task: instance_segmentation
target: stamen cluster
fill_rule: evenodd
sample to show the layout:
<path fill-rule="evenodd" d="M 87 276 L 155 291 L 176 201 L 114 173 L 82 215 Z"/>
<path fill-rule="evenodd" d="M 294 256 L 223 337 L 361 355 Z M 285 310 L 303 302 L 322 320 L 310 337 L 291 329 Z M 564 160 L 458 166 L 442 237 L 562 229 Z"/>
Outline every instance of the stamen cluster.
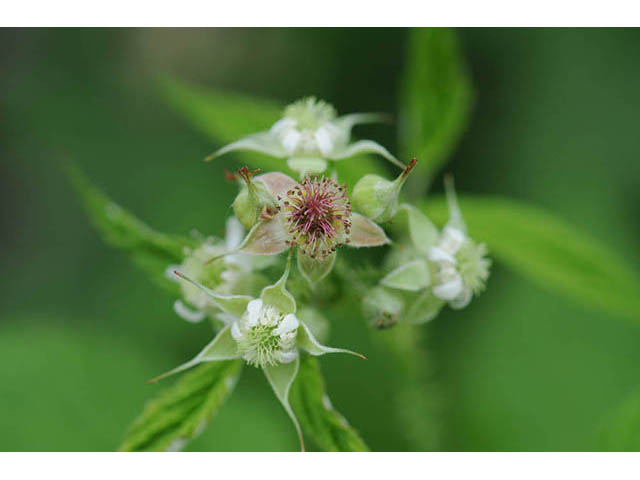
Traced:
<path fill-rule="evenodd" d="M 231 334 L 237 343 L 239 352 L 250 365 L 261 367 L 291 362 L 297 357 L 296 338 L 299 322 L 293 314 L 285 314 L 270 305 L 265 305 L 259 298 L 248 303 L 247 311 L 243 317 L 232 325 Z"/>
<path fill-rule="evenodd" d="M 321 261 L 349 241 L 351 225 L 351 205 L 346 192 L 346 185 L 341 186 L 332 179 L 325 177 L 320 178 L 307 176 L 298 184 L 286 193 L 286 197 L 280 200 L 279 210 L 283 213 L 290 237 L 287 243 L 301 248 L 302 254 Z"/>

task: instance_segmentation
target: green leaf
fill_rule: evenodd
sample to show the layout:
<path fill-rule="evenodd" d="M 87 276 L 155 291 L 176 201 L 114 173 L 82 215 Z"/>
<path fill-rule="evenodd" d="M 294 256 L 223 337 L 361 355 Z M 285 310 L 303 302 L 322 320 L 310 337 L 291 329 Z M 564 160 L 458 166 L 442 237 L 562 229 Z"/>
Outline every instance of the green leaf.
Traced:
<path fill-rule="evenodd" d="M 169 104 L 175 108 L 183 117 L 213 141 L 212 149 L 239 140 L 245 136 L 269 129 L 282 116 L 283 106 L 275 102 L 242 94 L 195 86 L 174 78 L 165 78 L 160 85 L 162 91 Z M 340 180 L 352 187 L 360 177 L 366 173 L 384 174 L 383 161 L 367 156 L 359 155 L 333 164 L 338 172 Z M 289 168 L 285 159 L 271 157 L 253 152 L 235 152 L 231 155 L 243 165 L 268 171 L 281 171 L 297 178 L 299 176 Z M 213 165 L 223 160 L 214 158 Z"/>
<path fill-rule="evenodd" d="M 415 196 L 422 194 L 440 168 L 447 159 L 460 138 L 469 120 L 473 97 L 471 82 L 461 53 L 456 34 L 453 30 L 441 28 L 417 28 L 409 30 L 409 36 L 406 66 L 402 81 L 399 133 L 402 150 L 407 158 L 418 157 L 418 162 L 413 175 L 408 179 L 406 190 Z"/>
<path fill-rule="evenodd" d="M 210 421 L 233 390 L 241 372 L 242 362 L 238 360 L 204 364 L 185 375 L 176 383 L 147 404 L 139 418 L 134 422 L 127 432 L 119 448 L 120 451 L 157 451 L 180 450 L 186 442 L 198 435 Z"/>
<path fill-rule="evenodd" d="M 612 411 L 605 419 L 597 433 L 596 444 L 596 449 L 602 451 L 640 451 L 640 391 L 636 391 Z"/>
<path fill-rule="evenodd" d="M 166 234 L 155 231 L 114 202 L 92 184 L 78 168 L 70 166 L 67 170 L 73 186 L 81 198 L 86 211 L 91 221 L 106 243 L 111 246 L 127 252 L 136 264 L 143 268 L 150 275 L 153 280 L 174 292 L 178 292 L 177 283 L 169 281 L 165 276 L 165 272 L 168 266 L 182 263 L 184 256 L 185 247 L 193 248 L 197 246 L 195 241 L 187 237 Z"/>
<path fill-rule="evenodd" d="M 317 359 L 305 355 L 301 360 L 298 375 L 290 393 L 290 402 L 302 426 L 304 432 L 318 448 L 324 451 L 369 451 L 368 447 L 353 428 L 347 422 L 331 405 L 327 396 L 324 382 Z"/>
<path fill-rule="evenodd" d="M 487 244 L 491 255 L 508 266 L 551 292 L 567 296 L 584 305 L 636 321 L 640 320 L 640 276 L 626 264 L 624 258 L 583 232 L 569 225 L 559 218 L 539 208 L 504 198 L 466 196 L 459 199 L 461 210 L 465 216 L 471 237 Z M 443 224 L 447 221 L 448 209 L 446 202 L 441 198 L 423 204 L 423 210 L 437 223 Z"/>

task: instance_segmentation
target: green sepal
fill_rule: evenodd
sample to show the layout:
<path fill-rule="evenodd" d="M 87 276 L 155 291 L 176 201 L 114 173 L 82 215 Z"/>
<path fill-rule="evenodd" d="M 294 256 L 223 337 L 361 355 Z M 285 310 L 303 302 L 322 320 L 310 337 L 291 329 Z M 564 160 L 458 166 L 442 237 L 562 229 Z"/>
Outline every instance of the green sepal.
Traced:
<path fill-rule="evenodd" d="M 390 241 L 383 229 L 370 219 L 357 213 L 353 212 L 351 216 L 351 233 L 349 239 L 349 245 L 355 247 L 368 247 L 381 246 L 390 243 Z"/>
<path fill-rule="evenodd" d="M 213 304 L 225 312 L 237 317 L 240 317 L 246 310 L 247 305 L 253 298 L 246 295 L 221 295 L 216 293 L 178 270 L 174 270 L 174 274 L 183 280 L 196 287 L 205 293 L 210 297 Z"/>
<path fill-rule="evenodd" d="M 429 248 L 435 245 L 439 238 L 439 232 L 437 228 L 425 214 L 415 207 L 409 204 L 403 204 L 400 209 L 407 214 L 407 222 L 410 239 L 415 248 L 426 255 Z"/>
<path fill-rule="evenodd" d="M 276 215 L 275 217 L 269 220 L 263 220 L 254 225 L 238 248 L 239 252 L 255 255 L 273 255 L 278 254 L 286 250 L 288 246 L 286 242 L 288 236 L 280 216 Z"/>
<path fill-rule="evenodd" d="M 296 300 L 286 288 L 286 282 L 287 282 L 290 270 L 291 258 L 291 252 L 289 253 L 284 273 L 281 277 L 275 284 L 265 287 L 262 291 L 260 297 L 265 304 L 274 306 L 275 307 L 286 314 L 292 313 L 296 312 Z"/>
<path fill-rule="evenodd" d="M 321 261 L 320 261 L 302 253 L 300 249 L 298 249 L 297 256 L 297 265 L 300 272 L 310 285 L 313 285 L 326 277 L 331 271 L 335 263 L 337 253 L 333 252 Z"/>
<path fill-rule="evenodd" d="M 425 259 L 419 258 L 398 267 L 389 273 L 381 280 L 381 284 L 387 287 L 409 291 L 419 291 L 429 286 L 431 282 L 429 269 Z"/>
<path fill-rule="evenodd" d="M 289 392 L 299 370 L 300 359 L 297 356 L 294 361 L 289 363 L 282 363 L 275 365 L 268 365 L 263 368 L 266 377 L 278 399 L 291 419 L 296 429 L 300 442 L 301 450 L 305 451 L 304 439 L 300 425 L 289 403 Z"/>
<path fill-rule="evenodd" d="M 297 346 L 314 356 L 319 356 L 330 353 L 345 353 L 353 355 L 363 359 L 367 358 L 363 355 L 349 350 L 338 348 L 329 347 L 321 344 L 317 341 L 307 326 L 301 321 L 297 333 Z"/>
<path fill-rule="evenodd" d="M 207 362 L 236 359 L 240 357 L 235 339 L 231 336 L 231 325 L 226 325 L 215 337 L 198 355 L 191 360 L 173 369 L 150 380 L 149 383 L 154 383 L 160 380 L 190 368 L 200 363 Z"/>
<path fill-rule="evenodd" d="M 445 302 L 434 295 L 430 289 L 427 289 L 417 297 L 406 311 L 406 321 L 413 324 L 421 324 L 426 323 L 434 319 L 438 314 L 445 304 Z"/>

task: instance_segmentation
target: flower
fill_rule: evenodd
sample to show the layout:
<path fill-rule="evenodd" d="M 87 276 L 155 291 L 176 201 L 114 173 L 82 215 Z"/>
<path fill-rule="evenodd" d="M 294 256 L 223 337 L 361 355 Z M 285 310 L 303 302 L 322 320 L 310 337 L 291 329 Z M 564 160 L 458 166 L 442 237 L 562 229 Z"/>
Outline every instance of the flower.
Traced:
<path fill-rule="evenodd" d="M 233 253 L 241 242 L 244 235 L 244 229 L 236 217 L 231 217 L 227 220 L 224 241 L 207 238 L 200 247 L 188 252 L 181 265 L 169 265 L 166 270 L 166 276 L 171 280 L 175 281 L 176 277 L 173 272 L 178 269 L 204 286 L 220 294 L 230 294 L 238 289 L 249 277 L 253 271 L 265 268 L 273 262 L 240 253 Z M 218 319 L 223 315 L 217 307 L 211 303 L 210 297 L 198 287 L 185 282 L 179 281 L 183 299 L 179 299 L 174 302 L 174 310 L 182 318 L 191 323 L 197 323 L 201 321 L 209 314 Z M 210 262 L 210 258 L 220 258 L 219 262 Z"/>
<path fill-rule="evenodd" d="M 179 279 L 200 290 L 217 306 L 226 314 L 229 321 L 203 350 L 191 360 L 151 380 L 153 382 L 182 371 L 204 362 L 229 360 L 241 358 L 251 365 L 262 369 L 273 390 L 292 420 L 298 433 L 303 451 L 304 444 L 300 426 L 289 404 L 288 395 L 299 368 L 299 349 L 317 357 L 329 353 L 348 353 L 364 358 L 361 354 L 347 350 L 325 346 L 318 342 L 307 325 L 296 316 L 296 302 L 292 295 L 287 291 L 286 286 L 290 269 L 291 255 L 289 255 L 284 273 L 275 284 L 265 287 L 258 299 L 242 295 L 220 295 L 178 270 L 173 272 Z"/>
<path fill-rule="evenodd" d="M 255 255 L 274 255 L 294 247 L 298 247 L 297 260 L 299 269 L 310 283 L 316 283 L 327 275 L 331 270 L 335 261 L 337 249 L 347 244 L 353 247 L 366 247 L 383 245 L 390 242 L 385 233 L 376 223 L 360 214 L 351 211 L 351 205 L 346 192 L 346 186 L 339 186 L 335 180 L 325 177 L 313 177 L 307 176 L 299 183 L 284 174 L 276 171 L 255 177 L 255 183 L 261 182 L 276 201 L 276 208 L 272 211 L 265 211 L 260 220 L 249 232 L 243 242 L 238 248 L 239 252 Z"/>
<path fill-rule="evenodd" d="M 490 260 L 486 258 L 487 250 L 485 244 L 479 244 L 470 239 L 460 230 L 451 226 L 446 226 L 443 230 L 437 245 L 429 248 L 428 253 L 428 259 L 436 266 L 433 292 L 436 297 L 449 302 L 452 307 L 457 309 L 464 308 L 470 301 L 474 293 L 479 294 L 483 289 L 489 274 Z"/>
<path fill-rule="evenodd" d="M 452 180 L 447 177 L 445 184 L 450 213 L 450 219 L 440 233 L 427 217 L 414 207 L 406 204 L 400 206 L 407 215 L 410 240 L 412 244 L 409 257 L 402 260 L 400 265 L 387 274 L 380 282 L 382 286 L 406 292 L 414 292 L 418 295 L 403 315 L 413 323 L 422 323 L 433 319 L 447 302 L 453 309 L 461 309 L 468 305 L 474 295 L 481 293 L 488 278 L 491 261 L 487 257 L 486 245 L 476 242 L 467 236 L 465 224 L 457 202 Z"/>
<path fill-rule="evenodd" d="M 334 108 L 327 103 L 314 97 L 310 97 L 299 100 L 285 108 L 283 117 L 274 124 L 269 130 L 253 134 L 223 147 L 205 159 L 210 160 L 231 151 L 242 150 L 255 151 L 279 158 L 287 158 L 287 165 L 293 170 L 298 172 L 303 176 L 308 173 L 317 174 L 324 172 L 327 167 L 327 160 L 334 161 L 340 160 L 364 153 L 377 153 L 401 168 L 405 168 L 395 157 L 379 144 L 371 140 L 362 140 L 350 143 L 351 129 L 358 124 L 378 122 L 384 119 L 384 115 L 368 113 L 358 113 L 338 117 Z"/>
<path fill-rule="evenodd" d="M 296 339 L 299 322 L 293 313 L 285 314 L 272 305 L 267 305 L 260 299 L 254 299 L 248 303 L 246 312 L 239 320 L 233 323 L 230 333 L 238 345 L 238 350 L 244 360 L 251 365 L 258 367 L 263 367 L 280 363 L 289 363 L 297 358 Z"/>

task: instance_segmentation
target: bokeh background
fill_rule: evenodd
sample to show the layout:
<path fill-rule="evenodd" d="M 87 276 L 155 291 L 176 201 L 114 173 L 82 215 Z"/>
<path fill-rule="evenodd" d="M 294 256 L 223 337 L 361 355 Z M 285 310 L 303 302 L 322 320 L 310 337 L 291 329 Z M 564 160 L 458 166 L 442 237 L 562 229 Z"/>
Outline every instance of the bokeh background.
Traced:
<path fill-rule="evenodd" d="M 335 104 L 340 111 L 396 111 L 400 75 L 405 61 L 406 29 L 5 29 L 0 31 L 0 204 L 2 281 L 0 287 L 0 450 L 115 450 L 127 425 L 161 386 L 145 384 L 145 380 L 193 356 L 210 336 L 208 325 L 187 325 L 172 312 L 173 299 L 157 288 L 122 254 L 105 246 L 90 225 L 60 166 L 74 160 L 100 188 L 158 230 L 183 234 L 194 228 L 206 233 L 221 233 L 236 188 L 225 182 L 220 168 L 199 161 L 216 147 L 177 115 L 158 92 L 158 78 L 168 73 L 194 83 L 264 96 L 284 103 L 312 93 Z M 640 95 L 640 30 L 544 29 L 472 29 L 457 31 L 472 75 L 476 100 L 470 124 L 446 169 L 455 175 L 459 192 L 505 195 L 546 208 L 615 249 L 636 270 L 640 269 L 640 142 L 637 130 Z M 441 414 L 441 450 L 590 450 L 602 419 L 640 386 L 640 327 L 549 293 L 496 264 L 486 293 L 461 312 L 445 311 L 431 325 L 423 347 L 430 349 L 429 364 Z M 393 382 L 397 369 L 372 342 L 356 311 L 331 311 L 333 343 L 367 353 L 370 362 L 349 362 L 342 358 L 321 359 L 332 401 L 376 451 L 414 449 L 397 417 L 388 413 L 393 402 Z M 203 435 L 189 445 L 190 450 L 297 450 L 294 429 L 260 373 L 248 367 L 236 391 Z M 395 151 L 396 132 L 387 125 L 361 128 L 362 137 L 375 138 Z"/>

